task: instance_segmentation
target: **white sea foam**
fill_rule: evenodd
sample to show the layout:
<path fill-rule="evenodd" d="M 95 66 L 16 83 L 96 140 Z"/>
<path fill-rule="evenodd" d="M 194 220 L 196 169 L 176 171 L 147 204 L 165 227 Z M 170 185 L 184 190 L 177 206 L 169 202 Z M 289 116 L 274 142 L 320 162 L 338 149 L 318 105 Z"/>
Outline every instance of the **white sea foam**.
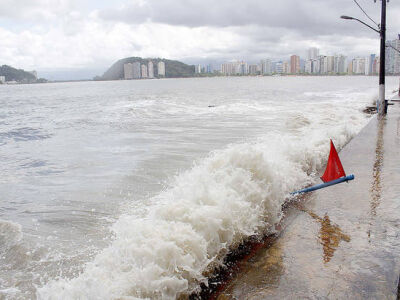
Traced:
<path fill-rule="evenodd" d="M 38 290 L 38 299 L 174 299 L 181 294 L 193 291 L 206 280 L 205 273 L 214 266 L 220 264 L 225 254 L 248 237 L 274 231 L 274 227 L 282 217 L 281 207 L 289 193 L 314 181 L 316 171 L 322 167 L 329 151 L 329 138 L 333 139 L 339 150 L 366 124 L 367 119 L 359 110 L 365 100 L 356 107 L 345 105 L 333 109 L 329 103 L 322 105 L 317 116 L 310 110 L 289 115 L 286 124 L 288 130 L 270 132 L 252 142 L 232 145 L 222 150 L 214 151 L 205 159 L 177 177 L 169 188 L 154 198 L 143 217 L 133 213 L 125 213 L 112 227 L 115 237 L 114 241 L 91 262 L 87 264 L 83 272 L 76 278 L 54 280 Z"/>
<path fill-rule="evenodd" d="M 21 241 L 23 236 L 22 232 L 22 228 L 21 225 L 10 221 L 0 220 L 0 255 L 3 254 L 13 247 L 17 245 Z"/>

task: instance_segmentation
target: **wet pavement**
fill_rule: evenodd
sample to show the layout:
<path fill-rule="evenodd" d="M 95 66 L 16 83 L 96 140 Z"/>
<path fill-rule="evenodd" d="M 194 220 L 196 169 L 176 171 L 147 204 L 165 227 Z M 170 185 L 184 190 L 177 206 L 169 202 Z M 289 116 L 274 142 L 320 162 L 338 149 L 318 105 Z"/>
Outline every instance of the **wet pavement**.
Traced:
<path fill-rule="evenodd" d="M 366 127 L 339 154 L 346 172 L 355 174 L 355 180 L 311 193 L 304 199 L 288 209 L 286 218 L 279 236 L 270 246 L 261 248 L 255 255 L 241 264 L 241 269 L 215 298 L 220 299 L 390 299 L 397 299 L 400 268 L 400 101 L 389 107 L 388 117 L 380 121 L 375 116 Z"/>

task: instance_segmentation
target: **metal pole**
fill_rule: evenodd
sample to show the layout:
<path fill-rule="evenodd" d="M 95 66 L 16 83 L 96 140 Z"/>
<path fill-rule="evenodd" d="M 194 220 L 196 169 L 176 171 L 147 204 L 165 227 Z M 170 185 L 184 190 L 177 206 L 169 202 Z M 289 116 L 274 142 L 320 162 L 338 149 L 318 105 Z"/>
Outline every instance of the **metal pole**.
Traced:
<path fill-rule="evenodd" d="M 381 0 L 382 2 L 381 19 L 380 38 L 381 36 L 380 53 L 380 62 L 379 85 L 379 92 L 378 113 L 380 117 L 381 117 L 385 115 L 386 108 L 385 99 L 385 51 L 386 29 L 386 0 Z"/>

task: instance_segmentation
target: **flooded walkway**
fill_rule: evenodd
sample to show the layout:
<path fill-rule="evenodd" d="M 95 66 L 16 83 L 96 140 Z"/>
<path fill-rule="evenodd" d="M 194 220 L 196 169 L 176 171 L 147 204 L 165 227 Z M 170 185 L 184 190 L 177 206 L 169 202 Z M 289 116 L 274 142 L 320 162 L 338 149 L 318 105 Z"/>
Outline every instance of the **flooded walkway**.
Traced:
<path fill-rule="evenodd" d="M 240 272 L 214 297 L 221 299 L 396 299 L 400 270 L 400 101 L 389 107 L 388 117 L 380 122 L 375 118 L 339 153 L 346 173 L 355 175 L 355 180 L 347 184 L 341 184 L 314 192 L 302 204 L 289 209 L 285 227 L 272 245 L 260 250 L 250 259 L 242 264 Z"/>

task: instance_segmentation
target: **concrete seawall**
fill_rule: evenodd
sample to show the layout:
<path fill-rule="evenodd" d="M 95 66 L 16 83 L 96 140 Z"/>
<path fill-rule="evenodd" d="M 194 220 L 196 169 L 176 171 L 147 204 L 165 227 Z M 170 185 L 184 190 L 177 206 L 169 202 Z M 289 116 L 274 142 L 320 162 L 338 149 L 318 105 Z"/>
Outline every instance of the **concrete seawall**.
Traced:
<path fill-rule="evenodd" d="M 375 116 L 366 127 L 339 153 L 346 172 L 355 174 L 355 180 L 311 193 L 303 200 L 289 209 L 287 218 L 278 238 L 270 246 L 261 248 L 252 258 L 242 263 L 241 269 L 214 298 L 223 299 L 397 299 L 400 268 L 400 101 L 389 107 L 388 117 L 380 121 Z"/>

